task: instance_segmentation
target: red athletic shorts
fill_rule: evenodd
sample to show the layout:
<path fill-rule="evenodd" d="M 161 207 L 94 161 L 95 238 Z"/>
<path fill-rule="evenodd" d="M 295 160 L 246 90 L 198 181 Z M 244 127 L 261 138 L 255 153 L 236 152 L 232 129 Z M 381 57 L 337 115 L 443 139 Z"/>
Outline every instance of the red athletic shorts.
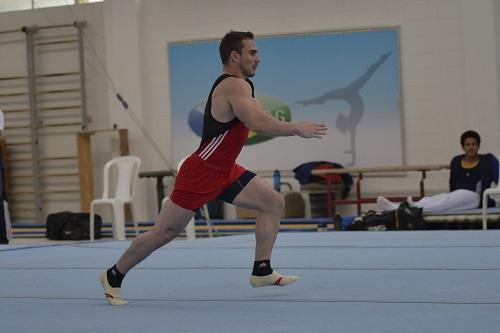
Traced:
<path fill-rule="evenodd" d="M 209 164 L 194 153 L 184 161 L 176 177 L 173 191 L 169 198 L 177 205 L 186 209 L 196 210 L 209 201 L 213 200 L 218 197 L 241 176 L 246 173 L 250 173 L 244 168 L 237 164 L 233 164 L 231 167 L 225 168 L 220 167 Z"/>

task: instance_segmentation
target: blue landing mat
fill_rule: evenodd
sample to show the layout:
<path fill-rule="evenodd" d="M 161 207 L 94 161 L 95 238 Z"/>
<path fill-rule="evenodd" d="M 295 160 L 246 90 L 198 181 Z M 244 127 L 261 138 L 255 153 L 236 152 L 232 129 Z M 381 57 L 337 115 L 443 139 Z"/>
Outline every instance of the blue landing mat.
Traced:
<path fill-rule="evenodd" d="M 254 250 L 253 235 L 247 235 L 174 242 L 160 249 L 128 274 L 123 286 L 123 293 L 130 303 L 123 307 L 110 307 L 105 302 L 97 278 L 102 269 L 113 264 L 128 245 L 128 241 L 104 241 L 93 243 L 61 244 L 40 247 L 0 246 L 0 332 L 7 332 L 236 332 L 240 333 L 277 332 L 500 332 L 500 230 L 475 231 L 354 232 L 288 233 L 279 234 L 273 257 L 273 267 L 282 273 L 300 275 L 300 280 L 292 286 L 252 289 L 248 282 Z"/>

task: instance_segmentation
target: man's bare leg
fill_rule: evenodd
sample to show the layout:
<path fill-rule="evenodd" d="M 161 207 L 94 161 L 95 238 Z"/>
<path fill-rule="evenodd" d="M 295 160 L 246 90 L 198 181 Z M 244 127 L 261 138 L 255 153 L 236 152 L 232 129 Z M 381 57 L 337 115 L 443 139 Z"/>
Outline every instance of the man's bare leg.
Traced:
<path fill-rule="evenodd" d="M 239 206 L 255 209 L 259 212 L 256 223 L 255 230 L 256 243 L 254 269 L 250 278 L 250 282 L 253 287 L 260 287 L 272 285 L 284 286 L 294 282 L 299 278 L 295 276 L 283 276 L 272 270 L 270 263 L 273 247 L 278 233 L 281 216 L 284 206 L 284 201 L 280 194 L 273 189 L 266 181 L 257 176 L 250 181 L 236 197 L 233 203 Z"/>
<path fill-rule="evenodd" d="M 173 240 L 186 226 L 194 215 L 193 211 L 185 209 L 168 200 L 162 208 L 158 216 L 152 229 L 147 232 L 140 235 L 134 240 L 126 251 L 122 255 L 115 266 L 109 270 L 102 273 L 100 277 L 101 284 L 105 290 L 106 298 L 111 305 L 123 305 L 127 303 L 121 296 L 121 281 L 127 272 L 142 261 L 157 249 Z M 119 275 L 119 279 L 115 278 Z"/>
<path fill-rule="evenodd" d="M 154 251 L 172 241 L 179 233 L 183 231 L 195 213 L 191 210 L 185 209 L 177 205 L 168 199 L 162 208 L 158 216 L 152 229 L 145 233 L 141 234 L 132 242 L 130 246 L 123 254 L 118 261 L 116 265 L 119 271 L 124 275 L 132 268 L 142 261 Z"/>

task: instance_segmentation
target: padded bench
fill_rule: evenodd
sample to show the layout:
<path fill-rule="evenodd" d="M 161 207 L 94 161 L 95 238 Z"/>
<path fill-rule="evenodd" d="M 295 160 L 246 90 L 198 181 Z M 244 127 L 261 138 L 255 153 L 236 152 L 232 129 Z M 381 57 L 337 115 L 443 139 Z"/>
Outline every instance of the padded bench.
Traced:
<path fill-rule="evenodd" d="M 478 208 L 479 209 L 464 210 L 460 211 L 424 214 L 424 220 L 429 229 L 437 229 L 446 227 L 449 228 L 463 228 L 464 226 L 468 226 L 472 228 L 479 229 L 482 227 L 482 209 Z M 500 207 L 487 208 L 487 222 L 489 228 L 500 228 Z"/>

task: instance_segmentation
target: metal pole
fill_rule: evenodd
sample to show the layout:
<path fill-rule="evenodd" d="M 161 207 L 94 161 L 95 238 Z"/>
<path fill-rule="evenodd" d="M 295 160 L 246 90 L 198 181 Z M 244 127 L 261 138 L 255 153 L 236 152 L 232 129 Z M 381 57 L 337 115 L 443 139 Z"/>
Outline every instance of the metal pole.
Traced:
<path fill-rule="evenodd" d="M 37 26 L 38 31 L 39 30 L 48 29 L 56 29 L 69 27 L 73 27 L 75 25 L 71 24 L 62 24 L 58 25 L 53 25 L 41 26 Z M 20 32 L 24 32 L 24 30 L 20 29 L 14 29 L 12 30 L 8 30 L 0 31 L 0 34 L 4 34 Z"/>
<path fill-rule="evenodd" d="M 23 32 L 19 29 L 13 29 L 15 30 L 10 30 L 0 31 L 0 34 L 7 34 L 12 33 Z"/>
<path fill-rule="evenodd" d="M 85 74 L 84 51 L 84 41 L 83 30 L 87 25 L 85 21 L 75 21 L 73 25 L 77 28 L 78 34 L 78 54 L 79 60 L 80 82 L 80 89 L 81 107 L 82 129 L 83 131 L 87 131 L 88 127 L 89 117 L 88 119 L 86 96 L 86 79 Z"/>
<path fill-rule="evenodd" d="M 39 174 L 39 167 L 38 163 L 39 157 L 39 145 L 37 127 L 38 121 L 36 111 L 37 103 L 35 74 L 36 76 L 34 53 L 34 35 L 38 30 L 38 26 L 33 26 L 31 27 L 23 27 L 23 30 L 26 34 L 27 56 L 29 99 L 30 120 L 32 159 L 33 183 L 34 197 L 35 223 L 39 224 L 42 223 L 41 191 L 40 181 L 38 176 Z"/>
<path fill-rule="evenodd" d="M 54 29 L 70 27 L 74 26 L 71 24 L 58 24 L 60 25 L 56 25 L 40 26 L 39 25 L 38 30 L 49 29 Z"/>

